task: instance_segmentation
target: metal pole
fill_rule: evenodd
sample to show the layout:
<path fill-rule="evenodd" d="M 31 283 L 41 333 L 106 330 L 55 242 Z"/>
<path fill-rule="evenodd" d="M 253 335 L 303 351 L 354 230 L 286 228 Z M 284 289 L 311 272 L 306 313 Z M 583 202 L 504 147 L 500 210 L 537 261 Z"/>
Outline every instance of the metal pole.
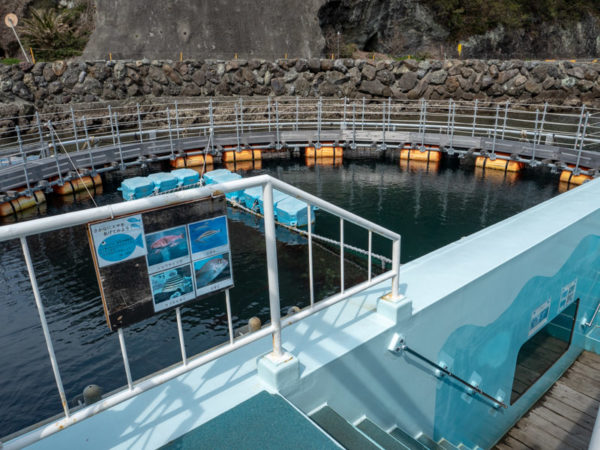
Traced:
<path fill-rule="evenodd" d="M 167 108 L 166 111 L 167 115 L 169 138 L 171 153 L 171 160 L 175 159 L 174 153 L 174 149 L 172 135 L 170 112 L 169 108 Z"/>
<path fill-rule="evenodd" d="M 276 148 L 278 150 L 281 148 L 280 143 L 280 135 L 279 122 L 279 118 L 278 101 L 275 101 L 276 124 L 276 137 L 277 141 Z"/>
<path fill-rule="evenodd" d="M 123 158 L 122 147 L 120 136 L 119 126 L 118 121 L 118 115 L 115 111 L 114 118 L 114 122 L 118 145 L 119 153 L 121 162 L 120 169 L 123 170 L 125 169 L 125 166 Z"/>
<path fill-rule="evenodd" d="M 73 108 L 71 107 L 70 109 L 72 121 L 74 136 L 76 147 L 77 152 L 79 152 L 79 145 L 77 131 L 76 122 Z"/>
<path fill-rule="evenodd" d="M 535 166 L 535 158 L 536 148 L 538 141 L 538 127 L 539 109 L 536 109 L 535 126 L 534 136 L 533 143 L 531 160 L 531 164 Z"/>
<path fill-rule="evenodd" d="M 137 110 L 138 125 L 139 131 L 139 138 L 141 144 L 143 141 L 143 136 L 141 116 L 140 107 L 139 102 L 136 106 Z"/>
<path fill-rule="evenodd" d="M 340 129 L 345 130 L 346 128 L 346 121 L 347 103 L 347 99 L 348 98 L 344 97 L 343 110 L 343 119 L 342 128 Z"/>
<path fill-rule="evenodd" d="M 183 332 L 182 322 L 181 315 L 181 311 L 180 307 L 176 307 L 176 314 L 178 331 L 180 343 L 181 352 L 183 365 L 187 365 L 187 358 L 186 354 L 184 337 Z"/>
<path fill-rule="evenodd" d="M 370 229 L 368 232 L 368 281 L 371 281 L 372 275 L 372 232 Z"/>
<path fill-rule="evenodd" d="M 386 117 L 385 100 L 382 103 L 382 142 L 383 140 L 382 149 L 385 150 L 386 148 L 385 142 L 386 136 L 386 129 L 385 125 Z"/>
<path fill-rule="evenodd" d="M 297 132 L 299 129 L 299 96 L 296 96 L 296 126 L 295 128 Z"/>
<path fill-rule="evenodd" d="M 209 139 L 211 147 L 211 153 L 215 154 L 214 153 L 214 117 L 213 112 L 212 99 L 209 99 L 209 114 L 210 132 Z"/>
<path fill-rule="evenodd" d="M 387 126 L 387 130 L 390 131 L 391 127 L 391 114 L 392 108 L 391 97 L 388 97 L 388 115 Z"/>
<path fill-rule="evenodd" d="M 271 98 L 269 97 L 267 98 L 268 102 L 267 106 L 268 114 L 268 131 L 271 131 Z"/>
<path fill-rule="evenodd" d="M 118 336 L 121 350 L 123 359 L 126 376 L 127 381 L 129 390 L 133 390 L 133 386 L 132 379 L 130 369 L 124 337 L 123 329 L 119 327 L 118 332 Z"/>
<path fill-rule="evenodd" d="M 322 97 L 319 97 L 318 104 L 318 108 L 317 112 L 318 118 L 317 116 L 318 122 L 318 127 L 317 144 L 317 148 L 321 148 L 320 144 L 321 126 L 321 117 L 322 101 Z M 316 156 L 316 151 L 315 154 Z"/>
<path fill-rule="evenodd" d="M 449 135 L 450 133 L 451 114 L 452 110 L 452 99 L 449 99 L 448 107 L 447 126 L 446 134 Z"/>
<path fill-rule="evenodd" d="M 31 195 L 31 189 L 28 172 L 27 167 L 27 158 L 24 152 L 23 148 L 21 135 L 19 126 L 15 126 L 15 130 L 17 134 L 18 143 L 21 156 L 23 160 L 24 173 L 27 187 L 27 192 L 26 190 L 27 195 Z"/>
<path fill-rule="evenodd" d="M 61 169 L 59 162 L 54 134 L 54 129 L 52 125 L 51 121 L 48 121 L 48 127 L 50 131 L 50 133 L 55 161 L 56 163 L 60 186 L 62 186 L 64 183 L 62 176 Z"/>
<path fill-rule="evenodd" d="M 495 149 L 496 145 L 497 131 L 499 115 L 499 105 L 497 105 L 496 110 L 496 115 L 495 119 L 494 132 L 492 149 L 492 153 L 495 157 Z"/>
<path fill-rule="evenodd" d="M 25 50 L 17 33 L 13 24 L 12 20 L 9 19 L 8 22 L 9 21 L 11 25 L 10 27 L 14 34 L 24 55 L 27 62 L 29 63 L 31 62 L 28 55 Z"/>
<path fill-rule="evenodd" d="M 344 279 L 344 221 L 341 217 L 340 220 L 340 281 L 341 293 L 345 292 L 344 291 L 344 284 L 345 286 Z"/>
<path fill-rule="evenodd" d="M 234 334 L 232 322 L 232 317 L 230 299 L 230 291 L 228 288 L 225 292 L 226 307 L 227 311 L 228 327 L 230 344 L 234 344 Z"/>
<path fill-rule="evenodd" d="M 236 129 L 237 149 L 238 153 L 240 150 L 240 137 L 239 133 L 238 114 L 238 108 L 237 104 L 234 104 L 235 122 Z"/>
<path fill-rule="evenodd" d="M 175 101 L 175 112 L 176 130 L 176 136 L 178 140 L 180 137 L 179 128 L 179 124 L 178 107 L 178 103 L 179 102 Z"/>
<path fill-rule="evenodd" d="M 364 96 L 362 99 L 362 110 L 361 127 L 361 131 L 364 131 L 365 117 L 365 103 L 366 101 Z"/>
<path fill-rule="evenodd" d="M 117 146 L 116 145 L 116 142 L 115 137 L 113 124 L 112 109 L 110 105 L 107 106 L 108 110 L 110 126 L 112 139 L 113 141 L 113 145 Z"/>
<path fill-rule="evenodd" d="M 38 286 L 32 261 L 27 242 L 26 237 L 21 237 L 20 239 L 25 260 L 40 320 L 53 372 L 64 412 L 66 417 L 70 417 L 70 413 L 67 400 L 57 362 L 50 333 L 47 322 L 41 297 Z"/>
<path fill-rule="evenodd" d="M 427 102 L 423 98 L 422 102 L 422 106 L 423 122 L 422 120 L 423 126 L 421 136 L 421 149 L 424 149 L 424 142 L 426 127 L 427 104 Z"/>
<path fill-rule="evenodd" d="M 280 307 L 278 270 L 277 261 L 276 236 L 273 199 L 273 190 L 272 183 L 269 181 L 263 185 L 263 197 L 265 237 L 268 273 L 269 299 L 271 322 L 273 329 L 273 353 L 275 357 L 282 357 L 281 342 L 281 332 Z"/>
<path fill-rule="evenodd" d="M 36 110 L 35 114 L 38 130 L 40 141 L 40 147 L 41 151 L 40 152 L 42 157 L 46 157 L 50 155 L 47 152 L 47 148 L 44 141 L 43 137 L 43 133 L 39 114 Z"/>
<path fill-rule="evenodd" d="M 239 107 L 240 119 L 240 125 L 241 133 L 243 134 L 244 127 L 243 108 L 243 100 L 240 96 L 239 104 L 240 103 Z"/>
<path fill-rule="evenodd" d="M 313 267 L 312 240 L 312 210 L 311 205 L 307 204 L 308 241 L 309 268 L 309 282 L 310 298 L 310 302 L 311 308 L 314 304 L 314 290 Z"/>
<path fill-rule="evenodd" d="M 575 168 L 573 172 L 574 175 L 578 175 L 580 172 L 579 166 L 583 147 L 585 136 L 586 135 L 587 127 L 589 119 L 589 113 L 586 113 L 585 121 L 583 127 L 583 134 L 580 140 L 579 149 Z"/>
<path fill-rule="evenodd" d="M 85 116 L 83 116 L 82 119 L 84 130 L 86 140 L 87 144 L 89 157 L 90 159 L 90 163 L 92 171 L 92 172 L 93 177 L 96 173 L 93 160 L 93 156 L 91 148 L 91 144 L 88 131 L 87 124 Z"/>
<path fill-rule="evenodd" d="M 505 109 L 504 119 L 503 126 L 502 134 L 502 138 L 503 140 L 505 136 L 505 132 L 507 124 L 507 118 L 509 103 L 508 99 L 506 102 Z"/>
<path fill-rule="evenodd" d="M 400 239 L 393 242 L 392 255 L 392 272 L 394 273 L 394 277 L 392 279 L 392 298 L 397 298 L 399 291 L 400 264 L 400 248 L 401 244 Z"/>
<path fill-rule="evenodd" d="M 540 129 L 538 141 L 538 144 L 540 144 L 542 138 L 545 121 L 547 111 L 548 103 L 549 102 L 545 102 L 542 116 Z"/>
<path fill-rule="evenodd" d="M 352 131 L 353 135 L 352 140 L 352 149 L 356 149 L 356 105 L 353 101 L 352 110 L 353 119 L 352 126 Z"/>
<path fill-rule="evenodd" d="M 454 102 L 451 107 L 452 108 L 451 115 L 451 122 L 450 126 L 451 128 L 449 149 L 448 150 L 449 154 L 454 154 L 453 143 L 453 139 L 455 131 L 455 119 L 456 103 Z"/>
<path fill-rule="evenodd" d="M 472 137 L 474 137 L 475 133 L 476 123 L 477 115 L 478 101 L 477 99 L 475 100 L 474 109 L 473 121 L 472 130 Z"/>
<path fill-rule="evenodd" d="M 585 105 L 582 105 L 580 119 L 579 117 L 579 122 L 575 141 L 574 150 L 577 150 L 579 140 L 581 132 L 581 128 L 583 121 L 583 120 L 585 113 Z"/>

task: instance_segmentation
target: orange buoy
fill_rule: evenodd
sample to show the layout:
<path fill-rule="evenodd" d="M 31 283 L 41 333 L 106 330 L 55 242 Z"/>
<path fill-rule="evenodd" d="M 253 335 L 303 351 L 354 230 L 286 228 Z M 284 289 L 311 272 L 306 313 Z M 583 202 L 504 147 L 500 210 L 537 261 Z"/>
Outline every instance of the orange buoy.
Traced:
<path fill-rule="evenodd" d="M 96 185 L 94 189 L 89 189 L 89 193 L 85 190 L 76 191 L 69 195 L 63 195 L 57 199 L 57 202 L 63 205 L 70 205 L 79 202 L 87 200 L 95 196 L 103 193 L 103 185 Z"/>
<path fill-rule="evenodd" d="M 227 162 L 254 161 L 262 159 L 262 154 L 261 150 L 257 149 L 243 149 L 238 152 L 237 150 L 225 150 L 223 153 L 223 161 Z"/>
<path fill-rule="evenodd" d="M 249 171 L 254 169 L 258 170 L 262 169 L 262 161 L 261 159 L 253 161 L 247 161 L 225 162 L 224 164 L 225 168 L 233 172 L 240 170 Z"/>
<path fill-rule="evenodd" d="M 321 157 L 317 158 L 313 157 L 308 157 L 308 155 L 305 159 L 306 165 L 308 167 L 314 167 L 315 165 L 322 166 L 331 166 L 336 167 L 341 165 L 343 161 L 343 157 Z"/>
<path fill-rule="evenodd" d="M 187 155 L 184 157 L 178 157 L 171 161 L 171 167 L 175 168 L 179 168 L 199 166 L 203 166 L 205 163 L 205 155 L 201 154 L 196 155 Z M 212 165 L 214 161 L 213 155 L 207 154 L 206 157 L 206 165 Z"/>
<path fill-rule="evenodd" d="M 401 159 L 399 164 L 402 169 L 407 170 L 413 172 L 437 172 L 440 166 L 440 162 L 432 160 L 429 161 L 425 160 L 419 160 L 411 158 L 409 159 Z"/>
<path fill-rule="evenodd" d="M 343 158 L 343 147 L 339 146 L 334 146 L 326 144 L 317 149 L 318 148 L 312 147 L 305 147 L 305 156 L 308 158 Z"/>
<path fill-rule="evenodd" d="M 45 194 L 41 191 L 34 191 L 32 196 L 21 196 L 6 202 L 0 203 L 0 217 L 4 217 L 9 216 L 33 207 L 41 203 L 45 203 L 46 199 Z"/>
<path fill-rule="evenodd" d="M 568 184 L 575 185 L 580 185 L 592 179 L 592 176 L 583 174 L 576 175 L 570 170 L 562 170 L 560 177 L 560 181 Z"/>
<path fill-rule="evenodd" d="M 56 194 L 63 195 L 68 195 L 73 193 L 87 189 L 95 189 L 96 186 L 100 186 L 102 182 L 101 176 L 98 174 L 93 177 L 89 176 L 84 176 L 75 178 L 69 181 L 65 181 L 62 186 L 58 185 L 53 185 L 53 190 Z"/>
<path fill-rule="evenodd" d="M 484 169 L 500 170 L 507 172 L 519 172 L 523 168 L 524 164 L 520 162 L 514 161 L 509 159 L 509 155 L 497 153 L 496 156 L 503 156 L 508 159 L 503 159 L 497 157 L 493 160 L 488 157 L 478 156 L 476 159 L 476 167 Z"/>
<path fill-rule="evenodd" d="M 400 160 L 406 160 L 421 161 L 428 162 L 426 161 L 439 162 L 442 158 L 442 154 L 438 147 L 432 147 L 426 146 L 424 151 L 414 148 L 405 148 L 401 149 L 400 154 Z"/>
<path fill-rule="evenodd" d="M 480 167 L 475 167 L 475 175 L 478 177 L 485 178 L 486 180 L 496 184 L 506 184 L 511 185 L 518 181 L 520 174 L 518 171 L 512 171 L 490 170 L 486 170 Z"/>

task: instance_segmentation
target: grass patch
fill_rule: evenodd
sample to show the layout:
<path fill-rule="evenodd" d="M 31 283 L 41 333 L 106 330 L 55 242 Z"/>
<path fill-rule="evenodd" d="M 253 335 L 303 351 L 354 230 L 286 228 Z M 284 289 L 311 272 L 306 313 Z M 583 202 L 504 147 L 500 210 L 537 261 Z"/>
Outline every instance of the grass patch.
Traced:
<path fill-rule="evenodd" d="M 18 58 L 7 58 L 3 59 L 0 59 L 0 63 L 6 65 L 12 65 L 17 64 L 21 62 Z"/>

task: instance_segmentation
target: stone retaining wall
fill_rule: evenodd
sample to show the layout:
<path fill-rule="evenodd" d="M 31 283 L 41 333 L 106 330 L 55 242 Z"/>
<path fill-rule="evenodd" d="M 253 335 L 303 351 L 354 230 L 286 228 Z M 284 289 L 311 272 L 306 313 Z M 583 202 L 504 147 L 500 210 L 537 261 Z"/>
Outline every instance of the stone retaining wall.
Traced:
<path fill-rule="evenodd" d="M 538 103 L 549 102 L 555 104 L 600 106 L 600 63 L 544 62 L 514 60 L 502 61 L 493 60 L 399 61 L 292 59 L 272 62 L 263 60 L 199 61 L 153 61 L 61 62 L 0 66 L 0 118 L 30 113 L 35 109 L 43 111 L 51 105 L 102 102 L 133 99 L 142 103 L 143 98 L 213 96 L 247 96 L 358 97 L 391 97 L 398 100 L 441 99 L 496 101 L 508 100 L 512 103 Z"/>

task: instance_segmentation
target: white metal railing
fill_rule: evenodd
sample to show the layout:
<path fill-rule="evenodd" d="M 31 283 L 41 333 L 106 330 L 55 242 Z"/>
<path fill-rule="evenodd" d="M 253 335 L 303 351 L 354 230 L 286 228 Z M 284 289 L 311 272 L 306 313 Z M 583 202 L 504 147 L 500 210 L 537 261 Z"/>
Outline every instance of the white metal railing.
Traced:
<path fill-rule="evenodd" d="M 270 334 L 273 336 L 273 353 L 276 358 L 282 356 L 281 339 L 281 329 L 384 281 L 391 280 L 391 294 L 393 298 L 398 297 L 400 258 L 400 235 L 268 175 L 262 175 L 235 181 L 105 206 L 0 227 L 0 242 L 15 239 L 20 240 L 56 383 L 65 416 L 49 424 L 43 425 L 4 444 L 4 449 L 20 448 L 34 443 L 56 432 L 194 369 Z M 200 199 L 219 193 L 234 192 L 257 186 L 262 187 L 264 199 L 264 225 L 269 291 L 270 324 L 255 332 L 236 339 L 234 335 L 229 300 L 229 291 L 226 291 L 226 299 L 229 336 L 229 342 L 210 351 L 188 359 L 186 355 L 179 308 L 176 309 L 178 329 L 182 352 L 182 363 L 153 375 L 139 382 L 134 382 L 131 378 L 124 336 L 121 329 L 118 334 L 127 378 L 128 387 L 91 405 L 78 409 L 69 408 L 48 325 L 43 304 L 29 250 L 27 236 L 43 233 L 125 215 Z M 309 226 L 308 240 L 310 304 L 306 308 L 290 317 L 281 318 L 273 198 L 273 188 L 307 202 L 308 212 L 315 206 L 338 217 L 340 221 L 340 270 L 341 285 L 339 292 L 327 298 L 314 301 L 312 242 Z M 368 231 L 368 260 L 369 266 L 367 280 L 348 289 L 344 289 L 344 222 L 350 222 Z M 392 241 L 392 269 L 375 276 L 371 273 L 372 237 L 374 233 Z"/>

